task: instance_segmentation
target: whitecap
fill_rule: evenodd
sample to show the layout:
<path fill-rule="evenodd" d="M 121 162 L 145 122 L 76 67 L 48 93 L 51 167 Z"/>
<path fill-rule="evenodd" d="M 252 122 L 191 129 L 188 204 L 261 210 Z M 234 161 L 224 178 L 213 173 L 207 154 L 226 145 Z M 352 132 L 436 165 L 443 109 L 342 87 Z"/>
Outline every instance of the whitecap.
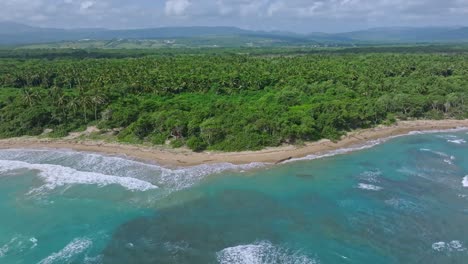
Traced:
<path fill-rule="evenodd" d="M 85 256 L 83 263 L 86 264 L 99 264 L 103 263 L 103 255 L 98 255 L 93 257 Z"/>
<path fill-rule="evenodd" d="M 443 152 L 431 150 L 432 149 L 421 148 L 420 151 L 427 152 L 434 154 L 442 158 L 443 158 L 443 162 L 447 163 L 447 164 L 451 165 L 455 164 L 453 162 L 455 159 L 455 157 L 451 155 L 449 155 Z"/>
<path fill-rule="evenodd" d="M 4 257 L 8 254 L 17 254 L 18 252 L 22 252 L 26 250 L 35 248 L 37 245 L 37 239 L 33 237 L 29 239 L 26 236 L 22 235 L 18 235 L 14 237 L 13 237 L 9 242 L 0 247 L 0 258 Z"/>
<path fill-rule="evenodd" d="M 92 245 L 92 241 L 86 238 L 76 238 L 62 249 L 58 252 L 52 254 L 39 262 L 38 264 L 42 264 L 63 263 L 69 263 L 73 260 L 71 259 L 74 258 L 78 255 L 82 253 L 86 250 Z"/>
<path fill-rule="evenodd" d="M 31 249 L 35 248 L 38 244 L 38 240 L 34 237 L 30 238 L 29 240 L 32 244 Z"/>
<path fill-rule="evenodd" d="M 447 142 L 457 144 L 462 144 L 466 143 L 466 140 L 458 137 L 459 136 L 453 135 L 439 135 L 438 137 L 446 140 Z"/>
<path fill-rule="evenodd" d="M 9 249 L 9 244 L 12 242 L 10 241 L 11 242 L 4 245 L 1 247 L 0 248 L 0 258 L 5 257 L 8 252 L 10 248 Z"/>
<path fill-rule="evenodd" d="M 457 251 L 465 251 L 466 249 L 463 245 L 459 240 L 454 240 L 450 242 L 449 245 L 450 248 Z"/>
<path fill-rule="evenodd" d="M 382 187 L 370 184 L 360 183 L 359 182 L 358 187 L 359 189 L 375 191 L 379 191 L 383 189 Z"/>
<path fill-rule="evenodd" d="M 379 181 L 380 176 L 382 176 L 382 172 L 380 170 L 376 169 L 377 170 L 372 170 L 366 171 L 360 174 L 359 177 L 362 180 L 373 183 L 378 183 Z"/>
<path fill-rule="evenodd" d="M 113 184 L 117 184 L 131 191 L 145 191 L 157 188 L 157 186 L 151 184 L 151 183 L 134 178 L 128 177 L 122 177 L 102 174 L 100 173 L 79 171 L 71 168 L 58 165 L 44 164 L 33 164 L 20 161 L 4 160 L 0 160 L 0 173 L 3 172 L 13 171 L 23 169 L 39 171 L 39 175 L 46 184 L 37 189 L 33 190 L 33 192 L 46 189 L 51 190 L 61 186 L 76 184 L 80 184 L 104 186 Z"/>
<path fill-rule="evenodd" d="M 268 241 L 263 241 L 252 244 L 244 245 L 240 245 L 223 249 L 217 253 L 217 259 L 220 264 L 272 264 L 276 263 L 289 264 L 315 264 L 319 263 L 317 260 L 304 255 L 299 252 L 295 252 L 284 248 L 275 246 Z"/>
<path fill-rule="evenodd" d="M 455 160 L 455 157 L 450 155 L 443 152 L 431 150 L 432 149 L 421 148 L 420 151 L 433 153 L 434 154 L 439 156 L 442 157 L 448 158 L 452 160 Z"/>
<path fill-rule="evenodd" d="M 462 183 L 464 187 L 468 187 L 468 175 L 466 176 L 465 176 L 462 182 Z"/>
<path fill-rule="evenodd" d="M 463 245 L 461 241 L 457 240 L 455 240 L 448 242 L 444 242 L 442 241 L 433 243 L 432 246 L 433 250 L 441 252 L 444 251 L 451 252 L 456 251 L 460 252 L 468 250 L 463 246 Z"/>
<path fill-rule="evenodd" d="M 432 246 L 433 250 L 437 251 L 441 251 L 445 250 L 446 246 L 446 243 L 441 241 L 442 242 L 436 242 L 432 244 Z"/>
<path fill-rule="evenodd" d="M 463 144 L 467 142 L 463 139 L 455 139 L 453 140 L 447 140 L 447 142 L 458 144 Z"/>
<path fill-rule="evenodd" d="M 420 206 L 419 206 L 413 202 L 400 198 L 390 198 L 392 199 L 385 200 L 385 203 L 391 206 L 396 209 L 402 210 L 413 211 L 418 211 L 420 210 Z"/>

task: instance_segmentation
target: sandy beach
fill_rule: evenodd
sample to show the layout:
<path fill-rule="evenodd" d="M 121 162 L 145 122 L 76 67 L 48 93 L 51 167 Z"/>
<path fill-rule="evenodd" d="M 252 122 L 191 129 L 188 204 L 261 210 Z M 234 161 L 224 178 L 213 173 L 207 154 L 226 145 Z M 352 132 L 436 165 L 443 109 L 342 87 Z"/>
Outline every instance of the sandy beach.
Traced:
<path fill-rule="evenodd" d="M 339 149 L 362 145 L 369 141 L 401 135 L 407 134 L 413 131 L 445 130 L 464 127 L 468 127 L 468 120 L 419 120 L 415 121 L 401 121 L 391 126 L 380 126 L 375 128 L 358 130 L 351 132 L 344 136 L 337 142 L 333 142 L 329 140 L 323 140 L 315 142 L 310 142 L 300 146 L 291 145 L 269 148 L 259 151 L 229 152 L 208 152 L 196 153 L 184 148 L 180 149 L 168 149 L 156 146 L 154 147 L 139 145 L 134 145 L 115 143 L 108 143 L 101 141 L 80 140 L 74 139 L 54 139 L 31 137 L 23 137 L 6 139 L 0 140 L 0 149 L 16 149 L 20 148 L 31 149 L 39 149 L 43 148 L 54 149 L 69 149 L 77 151 L 93 152 L 111 155 L 121 155 L 137 159 L 149 161 L 165 166 L 192 166 L 202 164 L 207 164 L 227 162 L 235 164 L 243 164 L 255 162 L 259 162 L 276 163 L 293 158 L 301 158 L 313 154 L 320 154 Z"/>

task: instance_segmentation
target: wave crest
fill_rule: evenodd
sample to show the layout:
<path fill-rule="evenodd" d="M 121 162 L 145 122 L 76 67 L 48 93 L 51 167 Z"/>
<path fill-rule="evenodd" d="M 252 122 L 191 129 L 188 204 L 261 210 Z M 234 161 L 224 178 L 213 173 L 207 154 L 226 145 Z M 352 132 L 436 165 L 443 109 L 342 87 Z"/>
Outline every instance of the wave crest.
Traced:
<path fill-rule="evenodd" d="M 40 191 L 44 189 L 52 190 L 58 187 L 67 185 L 80 184 L 104 186 L 113 184 L 117 184 L 131 191 L 146 191 L 151 189 L 155 189 L 158 187 L 148 182 L 140 180 L 135 178 L 115 176 L 92 172 L 85 172 L 76 170 L 72 168 L 66 167 L 60 165 L 42 164 L 33 164 L 21 161 L 7 160 L 0 160 L 0 172 L 8 172 L 23 169 L 39 171 L 39 175 L 45 183 L 41 188 L 32 191 Z"/>
<path fill-rule="evenodd" d="M 92 153 L 80 152 L 65 150 L 38 150 L 10 149 L 0 151 L 0 160 L 11 161 L 20 161 L 45 166 L 49 164 L 64 167 L 85 173 L 87 172 L 96 174 L 117 176 L 121 178 L 137 179 L 153 186 L 157 186 L 171 191 L 175 191 L 187 188 L 199 182 L 208 175 L 229 171 L 240 171 L 263 167 L 265 163 L 253 163 L 242 165 L 236 165 L 228 163 L 211 164 L 207 164 L 190 167 L 172 168 L 168 168 L 155 164 L 147 163 L 121 157 L 103 155 Z M 147 185 L 149 190 L 151 186 Z"/>
<path fill-rule="evenodd" d="M 217 253 L 217 259 L 220 264 L 272 264 L 276 263 L 289 264 L 315 264 L 320 263 L 316 260 L 308 257 L 297 252 L 295 252 L 279 247 L 275 246 L 268 241 L 263 241 L 257 243 L 246 245 L 242 245 L 226 248 Z"/>
<path fill-rule="evenodd" d="M 86 250 L 92 245 L 92 241 L 86 238 L 79 238 L 75 239 L 58 252 L 52 254 L 46 258 L 40 261 L 38 264 L 39 264 L 65 263 L 63 262 L 69 263 L 73 261 L 71 260 Z"/>

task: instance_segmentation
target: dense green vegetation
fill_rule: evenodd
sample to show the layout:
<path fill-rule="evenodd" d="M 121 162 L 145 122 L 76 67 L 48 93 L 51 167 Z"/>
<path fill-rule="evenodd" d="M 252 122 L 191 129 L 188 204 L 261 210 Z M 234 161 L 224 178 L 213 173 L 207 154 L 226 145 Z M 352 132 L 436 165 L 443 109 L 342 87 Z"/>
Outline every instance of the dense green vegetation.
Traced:
<path fill-rule="evenodd" d="M 247 55 L 253 50 L 217 52 L 198 50 L 178 52 L 146 53 L 142 51 L 87 52 L 83 51 L 53 53 L 41 51 L 28 51 L 32 56 L 21 56 L 21 51 L 0 51 L 0 136 L 40 135 L 47 128 L 53 129 L 56 136 L 65 136 L 68 132 L 92 125 L 105 129 L 119 128 L 118 139 L 124 142 L 163 144 L 169 140 L 174 148 L 185 145 L 197 151 L 206 149 L 228 151 L 254 149 L 286 143 L 294 143 L 324 138 L 337 139 L 343 132 L 358 128 L 370 127 L 399 118 L 468 118 L 468 55 L 463 48 L 449 49 L 445 52 L 417 53 L 418 48 L 408 47 L 405 53 L 379 51 L 373 52 L 358 50 L 301 53 L 301 56 L 292 56 L 293 52 L 283 56 L 279 51 L 254 50 L 257 56 Z M 87 54 L 105 54 L 109 56 L 87 56 Z"/>

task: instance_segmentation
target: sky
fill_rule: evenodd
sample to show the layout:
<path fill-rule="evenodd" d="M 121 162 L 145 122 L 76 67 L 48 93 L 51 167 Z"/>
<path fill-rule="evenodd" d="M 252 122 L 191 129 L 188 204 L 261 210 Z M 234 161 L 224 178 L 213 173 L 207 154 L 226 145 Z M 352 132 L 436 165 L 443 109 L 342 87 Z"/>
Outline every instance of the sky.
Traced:
<path fill-rule="evenodd" d="M 120 0 L 0 0 L 0 19 L 27 24 L 35 26 L 60 28 L 110 28 L 115 29 L 178 26 L 234 26 L 246 29 L 259 30 L 276 30 L 306 33 L 315 32 L 341 32 L 379 27 L 392 27 L 411 26 L 415 27 L 434 26 L 468 26 L 468 0 L 132 0 L 128 1 Z"/>

